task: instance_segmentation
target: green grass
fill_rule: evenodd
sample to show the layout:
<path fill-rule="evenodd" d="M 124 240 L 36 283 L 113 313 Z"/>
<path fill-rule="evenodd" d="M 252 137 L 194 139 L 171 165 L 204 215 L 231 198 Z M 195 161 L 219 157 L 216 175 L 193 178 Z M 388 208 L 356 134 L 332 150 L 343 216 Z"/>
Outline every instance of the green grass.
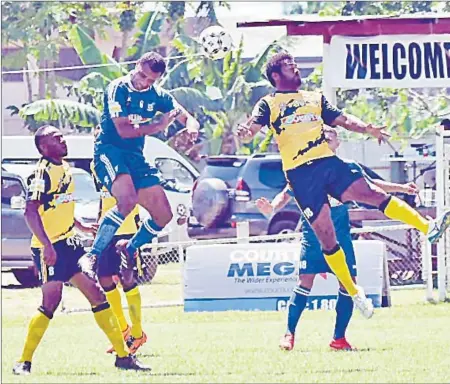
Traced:
<path fill-rule="evenodd" d="M 278 340 L 284 330 L 285 313 L 259 312 L 183 313 L 182 307 L 153 309 L 143 309 L 144 328 L 150 339 L 140 352 L 140 359 L 154 368 L 151 374 L 118 371 L 113 366 L 114 358 L 104 352 L 108 345 L 106 338 L 96 326 L 91 313 L 60 314 L 55 317 L 35 355 L 31 377 L 16 377 L 11 374 L 12 365 L 20 355 L 28 322 L 40 300 L 40 290 L 2 290 L 2 382 L 39 383 L 68 382 L 72 383 L 163 382 L 265 382 L 392 382 L 415 383 L 450 382 L 450 304 L 423 304 L 423 291 L 393 292 L 393 308 L 379 309 L 371 320 L 365 320 L 357 312 L 350 325 L 347 339 L 361 350 L 357 352 L 332 352 L 328 347 L 334 324 L 335 311 L 305 312 L 299 326 L 296 348 L 291 353 L 278 350 Z M 143 290 L 143 302 L 154 300 L 154 295 L 163 293 L 163 285 L 174 295 L 167 295 L 169 300 L 179 297 L 180 290 L 168 267 L 156 282 Z"/>

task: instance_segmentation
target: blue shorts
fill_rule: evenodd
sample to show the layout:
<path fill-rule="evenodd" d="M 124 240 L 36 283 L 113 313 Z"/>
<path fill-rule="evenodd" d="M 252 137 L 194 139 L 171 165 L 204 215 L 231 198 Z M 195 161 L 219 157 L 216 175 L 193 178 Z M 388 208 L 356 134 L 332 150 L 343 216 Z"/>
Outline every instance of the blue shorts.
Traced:
<path fill-rule="evenodd" d="M 42 248 L 31 248 L 33 259 L 36 266 L 39 272 L 39 280 L 43 283 L 51 281 L 55 281 L 68 282 L 73 276 L 82 271 L 78 264 L 78 261 L 85 253 L 84 249 L 79 242 L 72 237 L 58 241 L 53 244 L 57 257 L 55 265 L 51 266 L 48 266 L 43 263 L 43 258 L 41 255 Z"/>
<path fill-rule="evenodd" d="M 112 185 L 117 176 L 121 174 L 129 174 L 131 177 L 136 190 L 150 187 L 161 184 L 161 179 L 159 170 L 148 163 L 142 154 L 123 150 L 112 145 L 104 145 L 100 146 L 96 146 L 94 153 L 94 170 L 100 182 L 111 192 Z"/>
<path fill-rule="evenodd" d="M 319 242 L 312 228 L 303 217 L 302 230 L 305 243 L 303 247 L 300 266 L 300 274 L 308 274 L 333 273 L 327 263 Z M 356 264 L 356 260 L 350 232 L 350 226 L 348 208 L 346 205 L 336 206 L 331 208 L 331 214 L 336 233 L 337 239 L 345 254 L 348 267 L 352 276 L 357 276 Z"/>
<path fill-rule="evenodd" d="M 104 250 L 99 260 L 97 269 L 97 273 L 98 277 L 108 277 L 116 275 L 120 275 L 120 271 L 121 259 L 120 255 L 116 252 L 116 244 L 119 240 L 126 239 L 126 240 L 130 239 L 134 236 L 131 234 L 127 235 L 120 235 L 114 236 L 108 247 Z M 138 249 L 138 255 L 141 259 L 141 266 L 143 262 L 141 255 L 141 253 Z"/>
<path fill-rule="evenodd" d="M 310 223 L 314 222 L 323 206 L 328 203 L 328 194 L 339 201 L 342 195 L 352 183 L 364 176 L 360 170 L 336 156 L 331 156 L 310 161 L 286 172 L 290 187 L 301 210 Z"/>

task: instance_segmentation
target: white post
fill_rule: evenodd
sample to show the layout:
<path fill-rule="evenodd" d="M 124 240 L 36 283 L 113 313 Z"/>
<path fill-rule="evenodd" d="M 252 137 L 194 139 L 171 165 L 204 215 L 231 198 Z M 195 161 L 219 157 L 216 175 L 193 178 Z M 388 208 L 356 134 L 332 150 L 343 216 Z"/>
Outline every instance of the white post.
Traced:
<path fill-rule="evenodd" d="M 250 235 L 249 232 L 249 223 L 248 221 L 245 221 L 241 222 L 237 222 L 236 225 L 236 234 L 238 239 L 237 243 L 239 244 L 248 243 L 249 241 L 248 239 Z"/>
<path fill-rule="evenodd" d="M 447 184 L 445 178 L 445 168 L 448 168 L 448 164 L 444 164 L 448 160 L 444 150 L 444 137 L 445 133 L 443 125 L 436 128 L 436 203 L 436 218 L 443 214 L 445 208 L 446 202 L 445 200 L 447 191 L 445 189 Z M 446 297 L 446 269 L 445 260 L 446 262 L 445 238 L 443 238 L 437 243 L 438 275 L 438 295 L 439 301 L 445 301 Z"/>
<path fill-rule="evenodd" d="M 328 101 L 332 104 L 336 105 L 336 89 L 331 86 L 330 76 L 331 76 L 333 70 L 332 65 L 332 59 L 330 56 L 330 44 L 323 42 L 323 73 L 322 88 L 323 94 Z"/>

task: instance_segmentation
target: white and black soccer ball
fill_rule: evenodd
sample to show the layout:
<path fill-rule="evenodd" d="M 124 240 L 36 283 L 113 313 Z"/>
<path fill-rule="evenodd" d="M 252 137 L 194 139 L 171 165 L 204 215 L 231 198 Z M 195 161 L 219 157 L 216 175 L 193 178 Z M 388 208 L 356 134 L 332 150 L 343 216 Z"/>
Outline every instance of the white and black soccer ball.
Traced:
<path fill-rule="evenodd" d="M 231 36 L 225 29 L 219 26 L 211 26 L 202 31 L 200 35 L 200 42 L 203 48 L 203 52 L 212 60 L 218 60 L 223 58 L 232 50 L 233 42 Z"/>

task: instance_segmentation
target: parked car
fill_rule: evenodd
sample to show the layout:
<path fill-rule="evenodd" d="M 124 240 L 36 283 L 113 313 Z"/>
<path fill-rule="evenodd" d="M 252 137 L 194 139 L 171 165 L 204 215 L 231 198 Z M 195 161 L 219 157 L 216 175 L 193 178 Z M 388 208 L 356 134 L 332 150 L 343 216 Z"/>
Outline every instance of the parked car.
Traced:
<path fill-rule="evenodd" d="M 261 197 L 272 199 L 285 187 L 286 181 L 279 154 L 256 154 L 252 156 L 229 155 L 225 156 L 211 156 L 206 161 L 206 165 L 193 187 L 193 210 L 188 222 L 188 233 L 191 238 L 224 238 L 236 236 L 236 223 L 242 221 L 249 221 L 250 236 L 293 232 L 300 217 L 300 211 L 293 200 L 281 210 L 274 215 L 270 221 L 258 211 L 254 202 Z"/>
<path fill-rule="evenodd" d="M 26 196 L 25 185 L 22 178 L 18 175 L 3 171 L 1 177 L 2 186 L 1 193 L 1 201 L 2 209 L 1 213 L 2 229 L 2 245 L 1 262 L 2 270 L 10 270 L 18 281 L 24 286 L 29 287 L 33 287 L 39 284 L 30 250 L 31 233 L 24 219 L 25 197 Z"/>
<path fill-rule="evenodd" d="M 147 136 L 145 141 L 144 154 L 147 161 L 154 164 L 161 172 L 163 177 L 170 182 L 164 185 L 168 199 L 174 213 L 172 221 L 167 225 L 159 237 L 159 242 L 188 240 L 187 224 L 179 225 L 183 220 L 185 221 L 191 208 L 191 193 L 193 185 L 199 174 L 198 170 L 184 157 L 164 142 L 154 137 Z M 36 149 L 33 136 L 4 136 L 2 142 L 2 165 L 15 163 L 34 162 L 41 156 Z M 68 134 L 65 138 L 68 148 L 68 155 L 65 159 L 74 167 L 81 168 L 88 172 L 93 155 L 94 137 L 90 135 L 77 136 Z M 144 218 L 149 214 L 142 209 L 140 218 Z"/>

